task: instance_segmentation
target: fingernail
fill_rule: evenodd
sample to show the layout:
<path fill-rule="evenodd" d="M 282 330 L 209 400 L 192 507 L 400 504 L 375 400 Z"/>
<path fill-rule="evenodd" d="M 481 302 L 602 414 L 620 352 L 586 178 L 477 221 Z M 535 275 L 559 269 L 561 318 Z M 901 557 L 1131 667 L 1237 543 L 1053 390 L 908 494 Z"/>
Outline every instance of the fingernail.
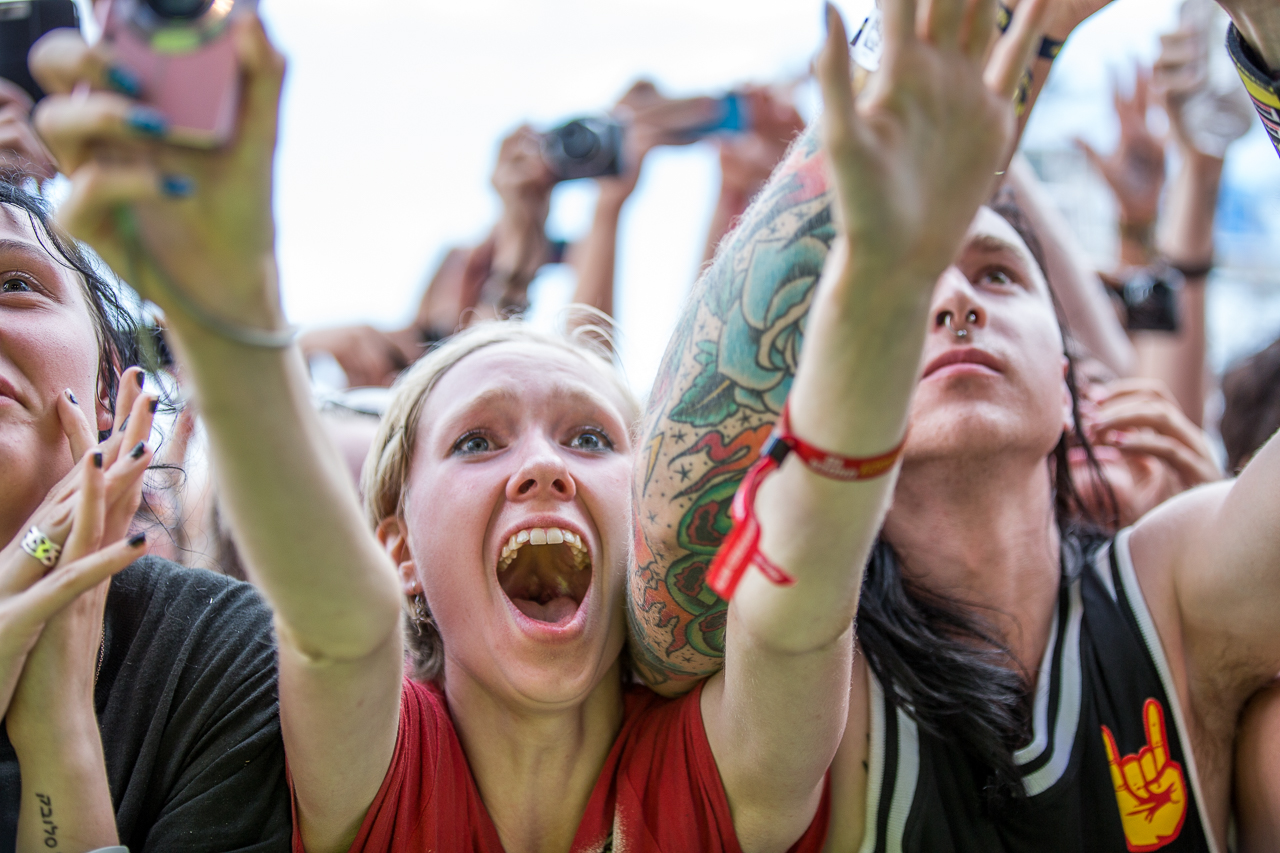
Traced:
<path fill-rule="evenodd" d="M 117 91 L 131 97 L 136 97 L 141 94 L 142 87 L 140 79 L 130 71 L 118 66 L 113 66 L 106 72 L 106 79 L 109 85 Z"/>
<path fill-rule="evenodd" d="M 66 389 L 65 394 L 66 396 L 73 405 L 79 405 L 78 400 L 70 389 Z"/>
<path fill-rule="evenodd" d="M 126 120 L 127 124 L 141 134 L 154 137 L 162 137 L 168 129 L 168 120 L 158 111 L 148 107 L 139 106 L 131 109 Z"/>
<path fill-rule="evenodd" d="M 145 532 L 140 532 L 130 537 L 127 541 L 129 546 L 137 548 L 146 543 L 147 537 Z"/>
<path fill-rule="evenodd" d="M 145 451 L 146 447 L 145 442 L 139 442 L 132 450 L 130 453 L 130 457 L 135 460 L 139 459 Z"/>
<path fill-rule="evenodd" d="M 189 197 L 195 193 L 195 182 L 186 175 L 165 175 L 161 181 L 161 190 L 167 197 L 179 199 Z"/>
<path fill-rule="evenodd" d="M 127 415 L 125 419 L 121 423 L 118 431 L 122 433 L 124 432 L 128 425 L 131 415 Z"/>
<path fill-rule="evenodd" d="M 136 375 L 136 379 L 139 389 L 143 389 L 145 382 L 145 372 L 139 371 Z"/>
<path fill-rule="evenodd" d="M 92 454 L 92 460 L 95 468 L 101 469 L 103 466 L 103 454 L 99 451 Z"/>
<path fill-rule="evenodd" d="M 155 414 L 157 411 L 159 402 L 157 398 L 151 401 L 149 405 L 149 409 L 150 413 Z"/>

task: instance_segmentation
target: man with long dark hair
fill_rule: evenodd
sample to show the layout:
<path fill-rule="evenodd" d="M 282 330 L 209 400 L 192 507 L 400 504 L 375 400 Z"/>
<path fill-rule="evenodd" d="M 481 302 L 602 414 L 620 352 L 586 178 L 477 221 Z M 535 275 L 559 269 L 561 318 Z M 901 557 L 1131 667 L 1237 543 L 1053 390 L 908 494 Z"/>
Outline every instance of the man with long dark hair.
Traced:
<path fill-rule="evenodd" d="M 955 163 L 954 146 L 974 145 L 973 168 L 983 166 L 981 129 L 938 119 L 970 92 L 973 70 L 956 63 L 950 92 L 912 85 L 917 68 L 955 62 L 972 30 L 984 24 L 982 3 L 916 3 L 885 2 L 886 50 L 880 78 L 855 99 L 847 88 L 848 59 L 830 48 L 821 68 L 827 107 L 825 151 L 812 135 L 801 141 L 705 276 L 667 354 L 642 432 L 636 491 L 638 531 L 630 594 L 638 670 L 654 687 L 676 693 L 715 667 L 726 632 L 726 607 L 706 578 L 725 536 L 746 517 L 734 494 L 763 446 L 778 460 L 777 424 L 789 392 L 806 324 L 840 322 L 850 334 L 850 352 L 868 350 L 852 329 L 883 342 L 878 372 L 915 381 L 902 467 L 860 598 L 847 728 L 832 768 L 832 850 L 1225 850 L 1233 735 L 1243 702 L 1280 669 L 1280 636 L 1273 613 L 1280 592 L 1280 514 L 1275 484 L 1280 448 L 1266 447 L 1238 480 L 1188 491 L 1109 541 L 1089 530 L 1067 466 L 1067 436 L 1080 429 L 1071 367 L 1042 268 L 1013 221 L 982 207 L 965 235 L 932 234 L 940 207 L 963 205 L 972 175 L 938 176 L 939 163 Z M 887 285 L 832 308 L 832 266 L 879 269 Z M 788 549 L 765 528 L 754 565 L 787 570 Z M 883 406 L 899 391 L 850 388 L 849 411 Z M 817 444 L 827 425 L 795 423 L 794 432 Z M 772 500 L 766 478 L 756 506 Z M 750 567 L 742 583 L 764 582 Z M 921 342 L 907 356 L 901 340 Z"/>

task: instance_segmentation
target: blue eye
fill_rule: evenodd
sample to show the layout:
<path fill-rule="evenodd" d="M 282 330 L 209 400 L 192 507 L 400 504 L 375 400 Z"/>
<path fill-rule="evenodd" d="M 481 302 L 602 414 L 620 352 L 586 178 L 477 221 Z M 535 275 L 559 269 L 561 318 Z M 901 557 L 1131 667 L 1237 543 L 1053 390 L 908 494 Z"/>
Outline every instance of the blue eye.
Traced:
<path fill-rule="evenodd" d="M 492 449 L 492 445 L 488 438 L 478 434 L 464 435 L 455 445 L 453 449 L 455 453 L 467 454 L 474 454 L 486 452 Z"/>
<path fill-rule="evenodd" d="M 592 452 L 606 451 L 613 449 L 613 444 L 601 430 L 589 429 L 578 434 L 570 443 L 571 448 Z"/>

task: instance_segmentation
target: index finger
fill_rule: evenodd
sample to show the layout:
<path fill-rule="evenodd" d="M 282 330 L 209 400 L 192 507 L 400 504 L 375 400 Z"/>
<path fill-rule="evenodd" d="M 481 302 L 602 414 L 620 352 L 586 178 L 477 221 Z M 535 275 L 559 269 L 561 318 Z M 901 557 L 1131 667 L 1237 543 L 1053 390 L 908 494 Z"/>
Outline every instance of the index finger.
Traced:
<path fill-rule="evenodd" d="M 1109 728 L 1105 725 L 1101 727 L 1104 743 L 1104 747 L 1115 790 L 1119 792 L 1124 792 L 1129 789 L 1120 769 L 1119 752 L 1113 736 Z"/>
<path fill-rule="evenodd" d="M 51 94 L 68 94 L 81 82 L 105 83 L 108 63 L 86 43 L 78 31 L 68 28 L 60 28 L 51 31 L 39 39 L 31 48 L 28 60 L 32 76 L 45 92 Z"/>
<path fill-rule="evenodd" d="M 1154 759 L 1156 772 L 1163 768 L 1168 760 L 1166 727 L 1162 707 L 1155 699 L 1148 699 L 1144 706 L 1144 714 L 1146 725 L 1148 742 Z"/>

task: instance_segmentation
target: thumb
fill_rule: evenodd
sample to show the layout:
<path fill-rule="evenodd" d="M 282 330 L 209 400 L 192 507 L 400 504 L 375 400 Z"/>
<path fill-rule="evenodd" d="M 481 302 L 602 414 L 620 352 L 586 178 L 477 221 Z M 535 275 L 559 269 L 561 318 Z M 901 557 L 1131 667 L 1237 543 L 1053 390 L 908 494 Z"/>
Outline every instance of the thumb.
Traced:
<path fill-rule="evenodd" d="M 1072 141 L 1075 146 L 1084 154 L 1094 169 L 1105 175 L 1105 167 L 1103 161 L 1103 157 L 1085 139 L 1078 137 L 1074 137 Z"/>

